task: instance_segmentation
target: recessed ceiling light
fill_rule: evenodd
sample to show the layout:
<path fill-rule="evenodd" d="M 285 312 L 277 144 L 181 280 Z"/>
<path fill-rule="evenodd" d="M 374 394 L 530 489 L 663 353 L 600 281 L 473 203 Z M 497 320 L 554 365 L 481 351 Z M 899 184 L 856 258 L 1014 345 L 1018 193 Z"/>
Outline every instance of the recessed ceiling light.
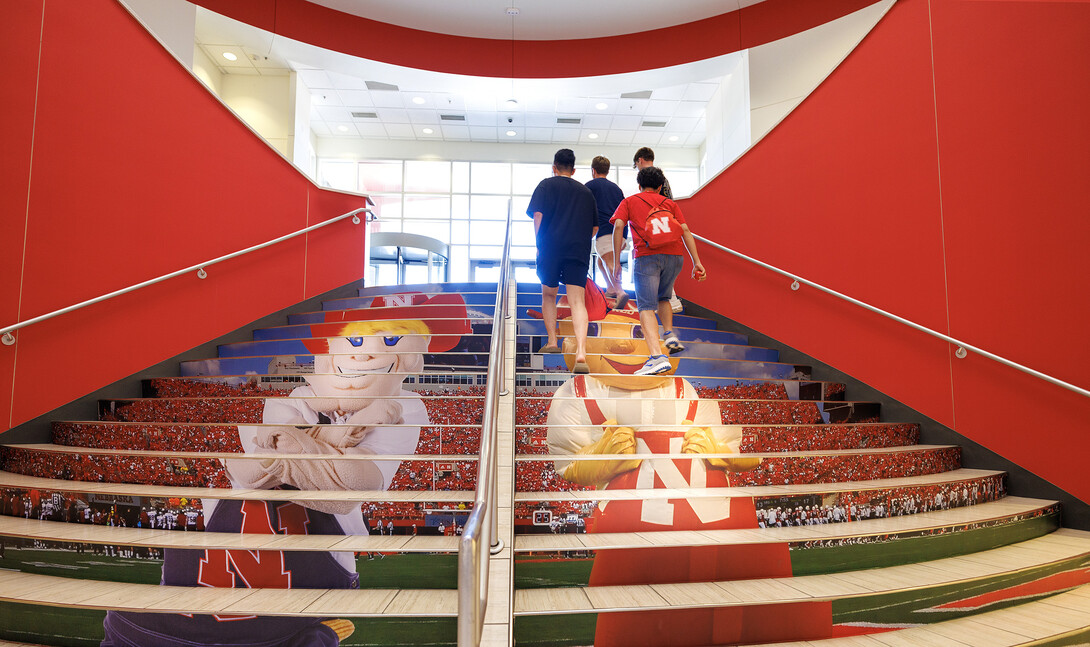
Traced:
<path fill-rule="evenodd" d="M 679 140 L 679 136 L 674 135 L 669 137 L 669 141 L 674 142 L 678 141 Z"/>
<path fill-rule="evenodd" d="M 608 108 L 608 104 L 605 102 L 600 102 L 595 105 L 596 109 L 600 110 L 604 110 Z"/>
<path fill-rule="evenodd" d="M 507 132 L 506 130 L 506 135 L 510 137 L 513 137 L 517 135 L 516 131 L 512 130 L 508 130 Z"/>
<path fill-rule="evenodd" d="M 423 97 L 417 96 L 412 98 L 412 102 L 415 104 L 420 105 L 424 104 L 427 100 Z"/>
<path fill-rule="evenodd" d="M 425 134 L 429 135 L 434 133 L 434 130 L 431 128 L 423 128 L 422 131 Z"/>
<path fill-rule="evenodd" d="M 231 52 L 227 51 L 222 54 L 223 58 L 224 58 L 229 61 L 236 61 L 238 57 L 237 56 L 237 55 Z"/>
<path fill-rule="evenodd" d="M 587 135 L 589 139 L 596 139 L 600 136 L 596 133 L 591 133 Z"/>
<path fill-rule="evenodd" d="M 518 108 L 518 100 L 512 98 L 505 101 L 504 104 L 505 109 L 510 110 L 514 110 Z"/>
<path fill-rule="evenodd" d="M 337 127 L 338 131 L 343 132 L 347 132 L 349 128 L 345 125 L 340 125 L 338 126 Z"/>

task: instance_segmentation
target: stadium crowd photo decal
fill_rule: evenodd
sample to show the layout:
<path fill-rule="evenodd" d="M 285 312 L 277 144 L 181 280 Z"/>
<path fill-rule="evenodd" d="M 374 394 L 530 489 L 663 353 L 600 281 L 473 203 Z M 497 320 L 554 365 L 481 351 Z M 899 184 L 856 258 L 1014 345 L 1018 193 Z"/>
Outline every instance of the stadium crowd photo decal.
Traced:
<path fill-rule="evenodd" d="M 420 395 L 403 389 L 404 377 L 421 371 L 424 353 L 449 351 L 470 328 L 461 295 L 382 295 L 371 308 L 326 313 L 324 322 L 311 324 L 311 338 L 304 342 L 314 355 L 314 372 L 286 398 L 266 398 L 261 425 L 239 425 L 238 434 L 245 453 L 255 457 L 225 460 L 232 488 L 247 489 L 343 491 L 388 489 L 401 461 L 394 460 L 325 459 L 317 460 L 280 458 L 284 455 L 309 454 L 335 457 L 357 455 L 407 455 L 415 453 L 421 427 L 430 423 Z M 268 647 L 335 647 L 355 630 L 348 619 L 249 616 L 128 613 L 112 611 L 106 614 L 104 647 L 146 647 L 248 645 Z M 249 588 L 360 588 L 353 554 L 342 552 L 166 549 L 163 560 L 162 585 Z M 359 500 L 343 499 L 293 502 L 205 498 L 203 503 L 207 531 L 277 534 L 369 534 Z"/>

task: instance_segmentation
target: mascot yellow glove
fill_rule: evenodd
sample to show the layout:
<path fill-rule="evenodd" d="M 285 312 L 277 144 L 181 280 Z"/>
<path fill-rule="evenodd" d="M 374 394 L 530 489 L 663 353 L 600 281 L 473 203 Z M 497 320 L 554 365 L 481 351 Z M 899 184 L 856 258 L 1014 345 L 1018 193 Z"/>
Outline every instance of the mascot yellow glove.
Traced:
<path fill-rule="evenodd" d="M 628 460 L 572 461 L 563 472 L 562 477 L 578 484 L 596 487 L 607 483 L 615 476 L 638 468 L 642 459 Z M 615 418 L 603 423 L 603 434 L 599 440 L 581 449 L 579 454 L 636 454 L 635 431 L 629 427 L 617 427 Z"/>
<path fill-rule="evenodd" d="M 704 427 L 694 427 L 685 434 L 682 447 L 682 453 L 708 454 L 719 453 L 730 453 L 731 449 L 718 441 L 711 429 Z M 705 459 L 708 465 L 731 472 L 742 472 L 754 469 L 760 465 L 762 459 L 758 457 L 743 457 L 739 458 L 711 458 Z M 684 424 L 691 425 L 693 421 L 685 420 Z"/>

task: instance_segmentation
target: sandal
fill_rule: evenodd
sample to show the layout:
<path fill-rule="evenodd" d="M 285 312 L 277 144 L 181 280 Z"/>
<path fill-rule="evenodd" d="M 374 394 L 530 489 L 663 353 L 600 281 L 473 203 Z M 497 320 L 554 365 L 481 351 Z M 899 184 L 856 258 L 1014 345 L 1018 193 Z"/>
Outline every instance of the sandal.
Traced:
<path fill-rule="evenodd" d="M 540 348 L 538 352 L 545 354 L 555 354 L 562 353 L 562 349 L 558 346 L 553 346 L 545 345 Z"/>
<path fill-rule="evenodd" d="M 572 369 L 572 374 L 589 374 L 590 372 L 588 364 L 585 362 L 576 362 Z"/>

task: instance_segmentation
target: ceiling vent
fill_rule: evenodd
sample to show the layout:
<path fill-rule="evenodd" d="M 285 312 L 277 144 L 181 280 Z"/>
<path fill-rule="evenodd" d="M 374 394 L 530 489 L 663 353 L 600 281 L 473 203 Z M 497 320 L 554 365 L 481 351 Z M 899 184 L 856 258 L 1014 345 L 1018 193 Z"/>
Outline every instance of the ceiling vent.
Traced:
<path fill-rule="evenodd" d="M 462 122 L 466 121 L 465 115 L 449 114 L 440 114 L 439 116 L 441 121 L 453 121 Z"/>
<path fill-rule="evenodd" d="M 577 125 L 581 124 L 581 118 L 567 118 L 561 117 L 556 120 L 556 124 L 568 124 Z"/>
<path fill-rule="evenodd" d="M 643 120 L 640 127 L 664 128 L 668 122 L 664 121 L 654 121 Z"/>
<path fill-rule="evenodd" d="M 360 119 L 377 119 L 378 117 L 377 113 L 373 112 L 352 112 L 351 114 L 353 118 Z"/>
<path fill-rule="evenodd" d="M 399 91 L 399 87 L 397 85 L 378 82 L 370 81 L 365 81 L 366 87 L 372 91 Z"/>
<path fill-rule="evenodd" d="M 622 93 L 619 98 L 626 99 L 650 99 L 652 95 L 652 91 L 640 91 L 636 92 Z"/>

